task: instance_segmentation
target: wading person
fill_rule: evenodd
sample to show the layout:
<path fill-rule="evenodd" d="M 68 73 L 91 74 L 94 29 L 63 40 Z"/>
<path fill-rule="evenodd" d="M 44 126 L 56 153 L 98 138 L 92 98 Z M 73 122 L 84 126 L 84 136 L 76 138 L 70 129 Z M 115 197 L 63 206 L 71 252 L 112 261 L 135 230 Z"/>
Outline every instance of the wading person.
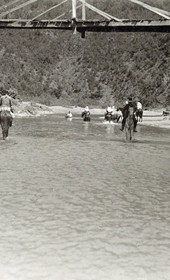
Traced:
<path fill-rule="evenodd" d="M 12 127 L 12 124 L 13 118 L 11 113 L 13 113 L 12 102 L 12 98 L 9 96 L 7 91 L 5 90 L 1 92 L 0 103 L 0 112 L 4 111 L 8 111 L 10 113 L 11 117 L 10 127 L 11 125 Z"/>
<path fill-rule="evenodd" d="M 84 112 L 89 113 L 90 115 L 89 107 L 87 105 L 84 110 Z"/>

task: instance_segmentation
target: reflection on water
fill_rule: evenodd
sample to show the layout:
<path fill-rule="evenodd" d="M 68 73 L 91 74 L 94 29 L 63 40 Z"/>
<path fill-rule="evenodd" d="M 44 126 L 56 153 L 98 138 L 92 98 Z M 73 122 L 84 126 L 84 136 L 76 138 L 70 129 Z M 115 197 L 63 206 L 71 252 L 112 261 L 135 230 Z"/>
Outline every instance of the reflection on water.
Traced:
<path fill-rule="evenodd" d="M 66 118 L 67 121 L 72 121 L 72 120 L 71 116 L 70 118 Z"/>
<path fill-rule="evenodd" d="M 84 122 L 83 124 L 84 130 L 84 134 L 87 135 L 88 133 L 90 122 Z"/>
<path fill-rule="evenodd" d="M 70 123 L 63 116 L 53 116 L 26 119 L 16 119 L 8 141 L 0 141 L 1 160 L 0 165 L 0 183 L 1 187 L 0 206 L 0 279 L 5 280 L 94 280 L 170 280 L 170 274 L 169 262 L 170 256 L 169 244 L 170 236 L 170 195 L 169 184 L 170 180 L 169 167 L 170 154 L 169 149 L 170 140 L 168 131 L 155 128 L 139 127 L 135 143 L 126 143 L 124 135 L 117 124 L 105 124 L 96 117 L 89 123 L 83 122 L 81 118 L 74 118 Z"/>
<path fill-rule="evenodd" d="M 113 134 L 116 132 L 115 125 L 114 123 L 109 123 L 111 124 L 107 124 L 106 127 L 106 133 L 110 135 L 112 135 L 112 139 L 113 138 Z"/>

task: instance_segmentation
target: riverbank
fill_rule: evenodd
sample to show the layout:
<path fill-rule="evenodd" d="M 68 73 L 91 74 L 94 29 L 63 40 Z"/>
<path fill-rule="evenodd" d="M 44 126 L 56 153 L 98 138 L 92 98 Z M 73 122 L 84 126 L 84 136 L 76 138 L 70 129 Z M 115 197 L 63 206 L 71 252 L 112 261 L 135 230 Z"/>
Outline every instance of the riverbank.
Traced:
<path fill-rule="evenodd" d="M 60 106 L 47 106 L 39 103 L 31 102 L 25 102 L 15 101 L 13 106 L 14 110 L 14 117 L 37 117 L 42 115 L 55 114 L 61 114 L 65 115 L 69 110 L 73 115 L 73 119 L 75 114 L 80 116 L 84 109 L 84 108 L 76 106 L 70 106 L 66 107 Z M 162 111 L 166 109 L 164 108 L 160 109 L 154 109 L 144 111 L 143 117 L 143 121 L 138 125 L 145 125 L 158 127 L 170 129 L 170 116 L 169 116 L 165 118 L 162 116 Z M 91 115 L 99 115 L 100 117 L 104 116 L 105 110 L 106 109 L 98 108 L 90 108 Z"/>

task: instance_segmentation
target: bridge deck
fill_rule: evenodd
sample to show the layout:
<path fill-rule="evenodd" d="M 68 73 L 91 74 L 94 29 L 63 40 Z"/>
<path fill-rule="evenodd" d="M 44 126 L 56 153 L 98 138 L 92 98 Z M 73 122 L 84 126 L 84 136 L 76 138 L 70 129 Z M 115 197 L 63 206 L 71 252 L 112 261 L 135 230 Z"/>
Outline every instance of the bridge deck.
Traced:
<path fill-rule="evenodd" d="M 110 21 L 88 20 L 85 21 L 81 20 L 34 20 L 32 21 L 24 19 L 20 20 L 21 19 L 0 19 L 0 29 L 3 28 L 34 29 L 53 29 L 68 30 L 72 30 L 76 27 L 78 31 L 82 33 L 89 32 L 155 32 L 170 33 L 170 20 L 157 20 L 153 21 L 149 20 L 125 20 L 121 22 Z"/>

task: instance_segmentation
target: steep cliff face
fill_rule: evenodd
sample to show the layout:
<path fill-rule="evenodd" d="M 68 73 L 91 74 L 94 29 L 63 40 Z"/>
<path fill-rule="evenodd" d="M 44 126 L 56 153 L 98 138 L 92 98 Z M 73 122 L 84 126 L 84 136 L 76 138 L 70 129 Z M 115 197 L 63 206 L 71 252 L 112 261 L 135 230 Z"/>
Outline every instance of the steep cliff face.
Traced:
<path fill-rule="evenodd" d="M 142 33 L 87 33 L 85 39 L 81 39 L 80 34 L 73 35 L 72 33 L 67 31 L 27 30 L 10 30 L 0 29 L 0 88 L 11 89 L 16 90 L 22 99 L 34 99 L 47 104 L 76 104 L 82 106 L 86 104 L 105 106 L 109 103 L 115 102 L 120 105 L 125 100 L 128 95 L 139 97 L 145 106 L 151 106 L 166 105 L 170 104 L 170 34 Z M 107 12 L 120 18 L 148 18 L 153 19 L 158 17 L 153 14 L 145 10 L 126 1 L 112 1 L 92 1 L 90 2 Z M 153 5 L 170 11 L 170 1 L 150 1 L 147 2 Z M 90 11 L 88 17 L 94 16 Z M 39 10 L 43 10 L 43 4 Z"/>

